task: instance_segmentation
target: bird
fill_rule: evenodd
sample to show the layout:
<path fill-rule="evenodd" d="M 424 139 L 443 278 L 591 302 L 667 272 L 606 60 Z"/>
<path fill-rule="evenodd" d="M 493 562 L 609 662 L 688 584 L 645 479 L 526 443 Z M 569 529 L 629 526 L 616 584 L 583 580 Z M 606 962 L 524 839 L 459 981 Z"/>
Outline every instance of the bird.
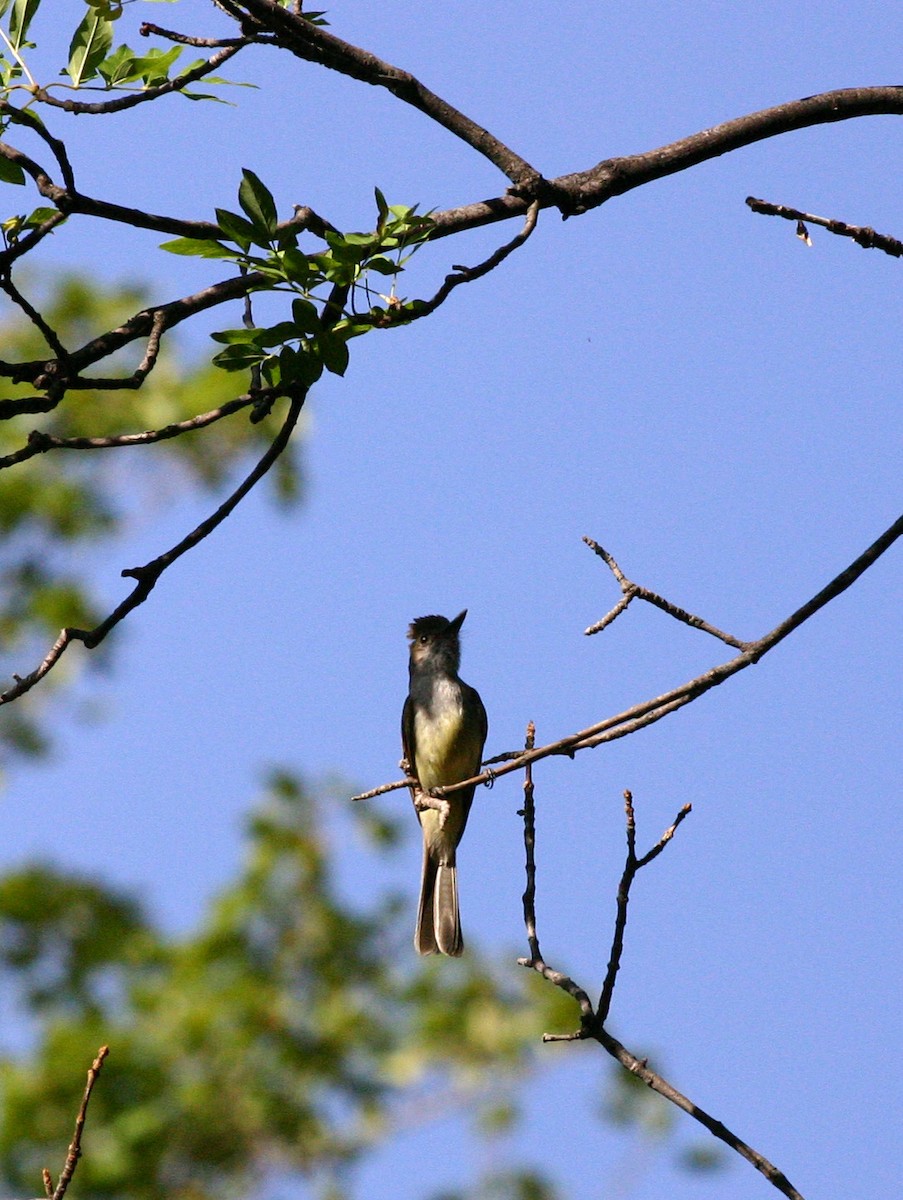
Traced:
<path fill-rule="evenodd" d="M 413 619 L 406 633 L 410 641 L 409 690 L 402 712 L 402 745 L 407 770 L 419 786 L 410 789 L 423 834 L 423 863 L 414 945 L 420 955 L 436 953 L 457 957 L 463 950 L 458 894 L 456 852 L 467 822 L 475 786 L 446 795 L 442 811 L 421 805 L 417 794 L 462 781 L 479 773 L 488 727 L 487 713 L 477 691 L 459 678 L 460 628 L 467 614 L 466 608 L 452 620 L 435 614 Z"/>

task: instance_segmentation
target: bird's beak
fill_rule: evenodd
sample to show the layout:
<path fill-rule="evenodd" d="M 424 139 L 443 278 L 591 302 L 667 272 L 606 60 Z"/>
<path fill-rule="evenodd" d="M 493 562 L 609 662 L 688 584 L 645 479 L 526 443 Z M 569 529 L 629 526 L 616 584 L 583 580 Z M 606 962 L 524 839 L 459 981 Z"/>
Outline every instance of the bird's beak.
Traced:
<path fill-rule="evenodd" d="M 467 610 L 465 609 L 449 622 L 449 631 L 457 634 L 467 614 Z"/>

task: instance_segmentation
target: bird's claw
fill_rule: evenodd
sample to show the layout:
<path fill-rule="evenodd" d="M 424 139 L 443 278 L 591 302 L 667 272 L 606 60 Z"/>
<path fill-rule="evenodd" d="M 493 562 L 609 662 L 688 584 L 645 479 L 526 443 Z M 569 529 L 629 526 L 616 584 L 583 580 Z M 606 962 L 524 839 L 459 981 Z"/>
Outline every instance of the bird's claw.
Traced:
<path fill-rule="evenodd" d="M 418 812 L 429 810 L 439 811 L 440 817 L 440 828 L 444 828 L 450 814 L 451 808 L 449 801 L 443 796 L 436 795 L 432 792 L 418 791 L 414 801 L 415 807 Z"/>

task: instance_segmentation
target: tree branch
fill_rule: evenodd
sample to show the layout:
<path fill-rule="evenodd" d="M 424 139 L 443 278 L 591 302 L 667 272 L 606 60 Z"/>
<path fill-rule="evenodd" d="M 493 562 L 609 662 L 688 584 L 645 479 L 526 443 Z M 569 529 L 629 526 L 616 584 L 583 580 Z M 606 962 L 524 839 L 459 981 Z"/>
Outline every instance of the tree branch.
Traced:
<path fill-rule="evenodd" d="M 59 437 L 34 429 L 28 436 L 26 445 L 8 455 L 0 457 L 0 470 L 55 449 L 79 451 L 126 447 L 164 441 L 207 426 L 242 409 L 259 404 L 263 398 L 277 399 L 275 389 L 261 389 L 252 393 L 246 393 L 214 409 L 157 429 L 134 433 L 97 437 Z"/>
<path fill-rule="evenodd" d="M 692 1117 L 716 1137 L 748 1161 L 783 1195 L 792 1200 L 804 1200 L 802 1194 L 791 1184 L 786 1175 L 723 1124 L 679 1091 L 665 1079 L 649 1068 L 647 1061 L 638 1059 L 605 1029 L 600 1029 L 591 1036 L 615 1059 L 650 1088 Z"/>
<path fill-rule="evenodd" d="M 277 43 L 298 57 L 369 84 L 384 87 L 399 99 L 417 109 L 454 134 L 497 166 L 529 201 L 543 190 L 545 182 L 538 171 L 493 135 L 430 90 L 411 74 L 380 59 L 370 52 L 350 44 L 271 0 L 238 0 L 230 7 L 248 13 L 259 27 L 272 32 Z"/>
<path fill-rule="evenodd" d="M 568 213 L 579 214 L 604 204 L 608 199 L 756 142 L 804 128 L 874 115 L 903 115 L 903 86 L 882 86 L 835 90 L 779 105 L 730 120 L 661 147 L 631 156 L 607 159 L 588 169 L 548 180 L 549 195 L 539 194 L 540 207 L 561 206 L 563 196 Z M 511 193 L 431 214 L 436 227 L 431 240 L 523 215 L 529 204 L 528 199 Z"/>
<path fill-rule="evenodd" d="M 617 912 L 611 950 L 607 970 L 595 1016 L 595 1023 L 600 1028 L 604 1025 L 610 1010 L 616 979 L 620 966 L 623 950 L 630 890 L 637 872 L 656 858 L 664 849 L 681 823 L 693 809 L 689 803 L 682 807 L 673 823 L 651 849 L 639 859 L 636 854 L 636 835 L 635 816 L 631 792 L 627 789 L 624 793 L 626 819 L 627 857 L 617 893 Z"/>
<path fill-rule="evenodd" d="M 588 1028 L 594 1017 L 593 1006 L 587 992 L 578 986 L 571 978 L 547 965 L 542 956 L 537 932 L 535 903 L 536 891 L 535 828 L 534 786 L 532 776 L 532 765 L 528 762 L 525 767 L 524 794 L 524 807 L 519 814 L 524 818 L 524 837 L 526 868 L 526 887 L 523 896 L 523 909 L 530 957 L 517 959 L 518 964 L 534 971 L 574 998 L 581 1010 L 582 1024 L 581 1029 Z M 527 751 L 532 751 L 535 737 L 535 727 L 532 721 L 528 724 L 525 744 Z M 545 1034 L 543 1041 L 576 1040 L 586 1034 L 563 1035 Z"/>
<path fill-rule="evenodd" d="M 745 201 L 753 212 L 763 215 L 771 215 L 798 222 L 798 232 L 802 229 L 802 236 L 809 237 L 804 225 L 811 224 L 823 227 L 833 234 L 850 238 L 865 249 L 876 248 L 894 257 L 903 257 L 903 242 L 890 236 L 878 233 L 870 227 L 850 225 L 840 220 L 825 218 L 786 206 L 765 201 L 749 196 Z"/>

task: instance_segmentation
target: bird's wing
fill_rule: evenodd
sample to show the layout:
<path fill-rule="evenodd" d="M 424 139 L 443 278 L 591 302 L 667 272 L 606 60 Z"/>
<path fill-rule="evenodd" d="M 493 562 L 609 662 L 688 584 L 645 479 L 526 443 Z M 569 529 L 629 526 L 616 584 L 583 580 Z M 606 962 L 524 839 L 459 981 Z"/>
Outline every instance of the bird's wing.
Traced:
<path fill-rule="evenodd" d="M 408 773 L 416 778 L 415 751 L 415 735 L 413 705 L 409 694 L 404 701 L 401 723 L 401 730 L 403 754 L 408 764 Z"/>

